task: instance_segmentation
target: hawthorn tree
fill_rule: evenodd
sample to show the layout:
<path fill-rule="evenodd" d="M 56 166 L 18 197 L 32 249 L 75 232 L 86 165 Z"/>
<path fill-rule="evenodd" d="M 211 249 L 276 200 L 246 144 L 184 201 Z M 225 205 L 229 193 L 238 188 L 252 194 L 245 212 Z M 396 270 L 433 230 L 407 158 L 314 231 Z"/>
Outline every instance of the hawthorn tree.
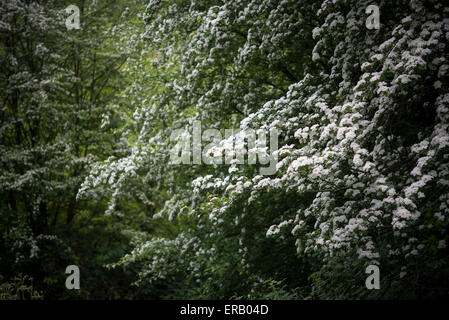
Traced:
<path fill-rule="evenodd" d="M 172 223 L 177 228 L 166 234 L 136 233 L 133 250 L 113 266 L 140 269 L 138 283 L 145 286 L 167 283 L 175 296 L 210 298 L 308 298 L 439 297 L 447 294 L 448 165 L 448 70 L 449 8 L 438 1 L 379 1 L 380 29 L 368 29 L 366 25 L 368 1 L 279 1 L 275 0 L 203 1 L 148 1 L 146 12 L 146 36 L 155 53 L 151 60 L 156 69 L 154 79 L 164 85 L 136 107 L 136 124 L 141 130 L 131 143 L 135 149 L 129 156 L 99 164 L 83 184 L 82 193 L 95 194 L 95 188 L 109 186 L 114 204 L 127 189 L 126 176 L 148 182 L 148 173 L 158 180 L 158 188 L 150 187 L 154 198 L 166 197 L 165 205 L 153 215 L 153 219 Z M 277 171 L 274 176 L 260 176 L 257 166 L 169 165 L 170 134 L 174 129 L 191 125 L 197 119 L 208 128 L 275 129 L 280 130 Z M 381 272 L 381 290 L 365 289 L 366 266 L 379 265 Z"/>

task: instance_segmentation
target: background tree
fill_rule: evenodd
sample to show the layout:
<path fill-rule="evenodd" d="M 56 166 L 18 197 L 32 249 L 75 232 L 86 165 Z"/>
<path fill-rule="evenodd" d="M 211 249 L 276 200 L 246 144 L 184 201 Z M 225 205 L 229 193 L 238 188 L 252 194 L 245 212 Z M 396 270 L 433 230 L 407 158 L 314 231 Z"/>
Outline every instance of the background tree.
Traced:
<path fill-rule="evenodd" d="M 135 48 L 125 47 L 123 41 L 132 29 L 126 29 L 138 20 L 136 11 L 142 4 L 138 1 L 126 1 L 112 4 L 108 1 L 56 1 L 9 1 L 1 3 L 1 34 L 0 38 L 1 66 L 1 164 L 0 197 L 2 246 L 1 273 L 10 278 L 21 272 L 33 276 L 35 287 L 44 291 L 47 298 L 60 298 L 75 294 L 64 289 L 65 266 L 78 263 L 83 273 L 84 286 L 77 295 L 87 298 L 115 298 L 127 294 L 126 275 L 109 276 L 102 265 L 110 259 L 121 255 L 127 240 L 120 236 L 120 227 L 116 217 L 104 217 L 105 201 L 91 202 L 78 200 L 76 196 L 81 183 L 94 162 L 102 160 L 108 156 L 128 152 L 119 136 L 120 128 L 125 126 L 129 111 L 123 103 L 121 91 L 126 82 L 123 67 Z M 66 30 L 65 21 L 68 16 L 64 8 L 74 4 L 80 9 L 81 29 Z"/>

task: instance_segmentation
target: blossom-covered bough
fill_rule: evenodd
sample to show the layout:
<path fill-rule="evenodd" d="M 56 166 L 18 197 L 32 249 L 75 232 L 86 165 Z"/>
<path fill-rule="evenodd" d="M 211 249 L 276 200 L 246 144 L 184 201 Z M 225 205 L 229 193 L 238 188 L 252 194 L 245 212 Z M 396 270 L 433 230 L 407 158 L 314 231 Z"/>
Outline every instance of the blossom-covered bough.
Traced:
<path fill-rule="evenodd" d="M 365 297 L 378 294 L 387 297 L 405 293 L 417 296 L 440 294 L 433 286 L 447 287 L 447 231 L 449 212 L 449 7 L 438 1 L 379 1 L 381 28 L 370 30 L 365 26 L 366 10 L 372 1 L 225 0 L 221 1 L 178 1 L 150 0 L 146 12 L 147 31 L 144 35 L 155 53 L 152 58 L 160 84 L 157 91 L 136 107 L 135 120 L 140 132 L 137 145 L 129 157 L 100 165 L 85 182 L 83 192 L 92 194 L 97 186 L 105 184 L 119 197 L 126 193 L 126 185 L 119 183 L 145 169 L 144 180 L 164 180 L 166 204 L 154 215 L 154 219 L 167 219 L 180 227 L 177 236 L 148 236 L 135 239 L 135 249 L 117 264 L 125 266 L 140 262 L 140 281 L 150 283 L 162 281 L 188 284 L 189 294 L 223 298 L 235 295 L 257 298 L 274 286 L 282 297 Z M 276 128 L 280 131 L 277 171 L 273 176 L 260 176 L 257 166 L 168 166 L 170 130 L 192 124 L 196 119 L 217 129 L 230 127 L 265 129 Z M 364 288 L 364 268 L 370 264 L 380 265 L 382 289 L 376 293 Z"/>

